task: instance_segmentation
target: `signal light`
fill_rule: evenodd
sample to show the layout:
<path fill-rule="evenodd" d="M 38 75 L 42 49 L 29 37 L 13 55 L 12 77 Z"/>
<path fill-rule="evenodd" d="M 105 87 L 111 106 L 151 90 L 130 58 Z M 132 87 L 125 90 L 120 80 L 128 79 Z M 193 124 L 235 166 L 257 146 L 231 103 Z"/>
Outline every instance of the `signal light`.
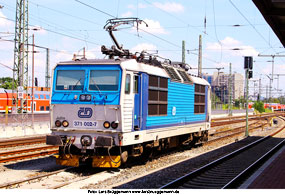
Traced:
<path fill-rule="evenodd" d="M 248 73 L 248 79 L 254 78 L 253 77 L 253 71 L 250 70 Z"/>
<path fill-rule="evenodd" d="M 57 120 L 55 122 L 55 126 L 58 127 L 62 126 L 61 125 L 61 121 Z"/>
<path fill-rule="evenodd" d="M 118 123 L 117 123 L 113 121 L 111 124 L 111 126 L 114 130 L 115 129 L 118 127 Z"/>
<path fill-rule="evenodd" d="M 110 126 L 110 122 L 106 121 L 103 123 L 104 128 L 108 129 Z"/>
<path fill-rule="evenodd" d="M 246 56 L 244 59 L 244 69 L 250 69 L 250 71 L 253 67 L 253 60 L 252 56 Z"/>
<path fill-rule="evenodd" d="M 68 127 L 69 126 L 69 122 L 65 120 L 62 122 L 62 126 L 64 127 Z"/>

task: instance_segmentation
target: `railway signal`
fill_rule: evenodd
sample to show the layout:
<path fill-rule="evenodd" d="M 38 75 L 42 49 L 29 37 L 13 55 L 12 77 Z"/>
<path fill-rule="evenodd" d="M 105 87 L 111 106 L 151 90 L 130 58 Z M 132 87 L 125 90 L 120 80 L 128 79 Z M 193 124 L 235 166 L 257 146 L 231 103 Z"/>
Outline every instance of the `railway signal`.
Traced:
<path fill-rule="evenodd" d="M 249 94 L 248 89 L 249 88 L 248 85 L 249 81 L 248 81 L 251 77 L 252 79 L 253 71 L 252 73 L 253 65 L 253 57 L 251 56 L 245 56 L 244 61 L 244 65 L 246 81 L 246 130 L 245 135 L 246 137 L 249 136 L 248 129 L 248 92 Z"/>

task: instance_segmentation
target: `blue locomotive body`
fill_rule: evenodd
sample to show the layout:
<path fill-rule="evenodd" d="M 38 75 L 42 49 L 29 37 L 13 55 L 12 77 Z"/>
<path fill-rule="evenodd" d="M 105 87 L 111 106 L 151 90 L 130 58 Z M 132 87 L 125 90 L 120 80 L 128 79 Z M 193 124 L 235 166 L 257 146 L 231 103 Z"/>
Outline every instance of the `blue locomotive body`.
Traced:
<path fill-rule="evenodd" d="M 52 135 L 47 136 L 47 144 L 59 146 L 60 152 L 57 158 L 57 163 L 70 166 L 79 166 L 79 162 L 91 159 L 93 167 L 117 167 L 127 161 L 128 156 L 140 156 L 148 151 L 174 147 L 182 144 L 206 141 L 210 124 L 210 86 L 206 80 L 192 76 L 179 66 L 175 67 L 169 64 L 161 64 L 157 66 L 132 59 L 122 59 L 118 60 L 80 60 L 60 63 L 54 68 L 51 104 L 51 125 Z"/>

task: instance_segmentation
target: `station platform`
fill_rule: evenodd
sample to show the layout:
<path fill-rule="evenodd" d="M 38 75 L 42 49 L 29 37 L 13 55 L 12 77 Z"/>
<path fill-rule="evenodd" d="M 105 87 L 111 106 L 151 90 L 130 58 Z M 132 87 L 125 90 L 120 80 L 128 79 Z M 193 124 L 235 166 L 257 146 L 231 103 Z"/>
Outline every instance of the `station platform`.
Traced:
<path fill-rule="evenodd" d="M 50 129 L 50 125 L 49 122 L 37 122 L 39 123 L 34 123 L 33 127 L 31 124 L 12 124 L 7 126 L 5 125 L 0 125 L 0 139 L 19 138 L 29 136 L 34 136 L 50 134 L 51 133 Z"/>
<path fill-rule="evenodd" d="M 241 189 L 285 189 L 285 146 L 284 146 L 274 155 L 259 169 L 239 188 Z"/>

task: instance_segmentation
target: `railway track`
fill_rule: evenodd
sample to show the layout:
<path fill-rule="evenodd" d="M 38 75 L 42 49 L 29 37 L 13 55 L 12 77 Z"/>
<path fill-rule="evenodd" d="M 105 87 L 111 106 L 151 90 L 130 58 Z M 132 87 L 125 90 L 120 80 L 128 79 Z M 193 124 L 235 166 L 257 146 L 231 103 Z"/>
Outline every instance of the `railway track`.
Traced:
<path fill-rule="evenodd" d="M 23 149 L 0 152 L 0 163 L 13 162 L 13 161 L 29 159 L 39 157 L 51 155 L 58 153 L 58 147 L 54 146 L 39 146 L 41 147 L 35 146 L 37 147 Z M 23 138 L 19 139 L 4 140 L 0 141 L 0 148 L 4 148 L 20 146 L 38 144 L 45 143 L 45 136 L 40 137 Z M 217 132 L 211 135 L 218 137 L 216 136 L 219 134 L 229 134 L 229 135 L 221 137 L 221 135 L 217 138 L 215 140 L 211 140 L 207 143 L 205 144 L 210 144 L 216 141 L 224 139 L 227 137 L 231 137 L 235 136 L 243 131 L 242 128 L 244 127 L 240 127 L 230 130 L 221 132 Z M 236 133 L 228 133 L 230 132 L 238 132 Z M 258 128 L 260 126 L 258 126 L 254 128 Z"/>
<path fill-rule="evenodd" d="M 42 147 L 37 147 L 25 149 L 15 150 L 4 152 L 0 152 L 0 163 L 4 163 L 9 162 L 20 160 L 28 159 L 38 157 L 50 155 L 58 153 L 58 147 L 56 146 L 40 146 Z"/>
<path fill-rule="evenodd" d="M 58 147 L 54 146 L 40 145 L 33 146 L 33 145 L 38 144 L 44 144 L 45 142 L 45 136 L 37 136 L 39 137 L 21 138 L 17 139 L 1 140 L 0 143 L 0 148 L 5 148 L 6 151 L 4 151 L 0 152 L 0 163 L 4 163 L 11 162 L 19 160 L 29 159 L 39 157 L 50 155 L 58 153 Z M 14 149 L 19 146 L 23 147 L 28 146 L 30 146 L 28 148 L 18 149 Z"/>
<path fill-rule="evenodd" d="M 38 137 L 22 138 L 17 139 L 13 139 L 1 140 L 0 143 L 0 148 L 17 147 L 15 146 L 29 145 L 45 143 L 46 141 L 45 142 L 46 137 L 44 136 L 40 136 Z"/>
<path fill-rule="evenodd" d="M 220 126 L 232 124 L 236 123 L 245 122 L 245 117 L 237 117 L 233 118 L 227 118 L 219 119 L 215 119 L 211 121 L 211 127 L 215 127 Z M 265 115 L 249 117 L 248 121 L 259 120 L 265 120 L 265 119 L 269 121 L 268 119 L 270 119 L 277 116 L 276 114 L 272 114 L 268 115 Z"/>
<path fill-rule="evenodd" d="M 41 174 L 33 177 L 23 179 L 14 181 L 13 182 L 9 182 L 1 184 L 0 185 L 0 189 L 1 189 L 5 188 L 3 189 L 15 188 L 20 187 L 20 184 L 22 184 L 26 182 L 31 182 L 35 180 L 39 180 L 38 181 L 42 179 L 50 176 L 55 175 L 62 172 L 66 171 L 68 169 L 61 169 L 59 170 L 48 173 Z"/>
<path fill-rule="evenodd" d="M 248 175 L 260 165 L 262 164 L 276 152 L 280 148 L 284 146 L 285 140 L 284 138 L 277 138 L 271 137 L 285 129 L 285 125 L 275 133 L 269 136 L 260 139 L 239 149 L 216 160 L 179 178 L 177 179 L 172 178 L 169 182 L 161 187 L 161 189 L 172 189 L 176 188 L 181 189 L 213 189 L 236 188 Z"/>
<path fill-rule="evenodd" d="M 247 117 L 245 116 L 229 116 L 231 117 L 216 118 L 211 120 L 211 122 L 223 121 L 228 120 L 244 119 Z M 270 117 L 279 116 L 283 114 L 284 113 L 266 113 L 268 114 L 253 115 L 249 115 L 249 118 L 266 117 Z"/>
<path fill-rule="evenodd" d="M 15 181 L 7 183 L 2 184 L 1 183 L 0 188 L 36 188 L 32 186 L 38 185 L 39 186 L 44 183 L 45 184 L 47 183 L 44 181 L 52 180 L 57 177 L 57 178 L 60 177 L 62 171 L 63 172 L 68 172 L 67 169 L 63 169 L 61 170 L 55 171 L 48 173 L 42 173 L 36 176 Z M 79 174 L 80 176 L 76 176 L 77 178 L 70 179 L 70 180 L 59 183 L 54 183 L 50 185 L 44 185 L 46 186 L 45 188 L 51 189 L 55 189 L 60 188 L 73 182 L 76 182 L 87 179 L 91 176 L 94 176 L 94 174 L 86 175 L 83 174 L 85 176 L 81 177 L 82 173 L 84 171 L 79 171 Z M 14 153 L 22 153 L 26 151 L 19 150 L 18 151 L 14 151 Z M 43 147 L 41 148 L 45 151 L 48 149 Z M 1 155 L 0 153 L 0 159 L 1 157 L 2 156 L 7 154 L 5 154 Z M 47 153 L 42 153 L 43 155 Z M 22 149 L 25 150 L 27 149 Z M 31 183 L 32 185 L 29 184 Z"/>
<path fill-rule="evenodd" d="M 237 127 L 235 128 L 222 131 L 212 133 L 211 135 L 210 133 L 211 138 L 206 142 L 202 144 L 204 145 L 208 145 L 213 144 L 219 141 L 227 139 L 231 137 L 238 137 L 240 135 L 245 133 L 245 130 L 246 126 L 240 126 L 242 127 Z M 253 123 L 249 125 L 249 132 L 252 132 L 257 129 L 261 128 L 263 129 L 267 124 L 265 123 L 261 124 L 257 123 Z"/>
<path fill-rule="evenodd" d="M 41 173 L 38 175 L 17 180 L 0 184 L 0 189 L 12 189 L 17 188 L 24 189 L 39 188 L 39 186 L 41 189 L 44 183 L 45 189 L 58 189 L 68 185 L 72 183 L 79 182 L 87 179 L 95 175 L 103 172 L 107 172 L 108 171 L 104 170 L 82 167 L 84 168 L 78 167 L 69 167 L 67 168 L 63 167 L 63 168 L 49 172 L 45 173 Z M 66 178 L 66 173 L 73 174 L 71 175 L 73 176 L 69 175 L 70 178 L 67 181 Z M 59 177 L 61 177 L 65 178 L 65 179 L 59 179 Z"/>

